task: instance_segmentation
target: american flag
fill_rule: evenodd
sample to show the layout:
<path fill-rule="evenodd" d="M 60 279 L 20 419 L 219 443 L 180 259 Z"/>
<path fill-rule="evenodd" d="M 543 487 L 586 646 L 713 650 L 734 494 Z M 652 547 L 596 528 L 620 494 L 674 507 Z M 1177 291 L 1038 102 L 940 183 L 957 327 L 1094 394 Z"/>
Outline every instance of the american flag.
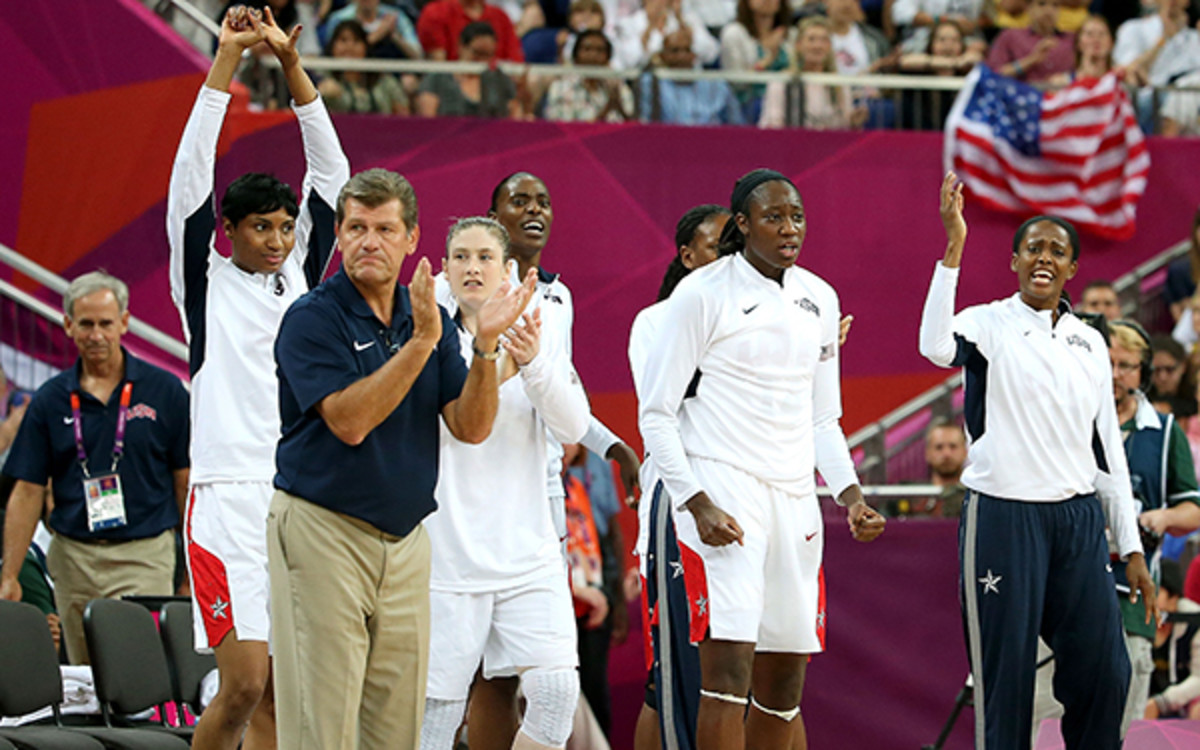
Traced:
<path fill-rule="evenodd" d="M 1078 227 L 1108 239 L 1130 239 L 1135 229 L 1136 205 L 1144 191 L 1150 164 L 1149 154 L 1126 93 L 1113 72 L 1098 79 L 1082 79 L 1061 90 L 1044 93 L 1031 86 L 1000 75 L 981 64 L 969 74 L 945 124 L 944 165 L 956 171 L 970 192 L 982 203 L 998 209 L 1026 214 L 1046 213 L 1070 220 Z"/>

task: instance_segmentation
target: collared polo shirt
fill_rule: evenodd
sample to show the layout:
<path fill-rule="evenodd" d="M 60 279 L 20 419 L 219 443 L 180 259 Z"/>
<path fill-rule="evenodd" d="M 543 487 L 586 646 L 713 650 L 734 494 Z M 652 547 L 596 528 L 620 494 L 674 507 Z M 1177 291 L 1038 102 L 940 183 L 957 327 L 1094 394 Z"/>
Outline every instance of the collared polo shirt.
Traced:
<path fill-rule="evenodd" d="M 80 362 L 47 381 L 35 394 L 3 470 L 5 474 L 43 487 L 52 479 L 55 505 L 50 518 L 50 528 L 71 538 L 87 540 L 130 540 L 155 536 L 180 524 L 172 471 L 189 467 L 189 397 L 178 377 L 124 352 L 126 374 L 105 404 L 79 388 Z M 127 525 L 93 532 L 89 530 L 83 487 L 84 474 L 77 456 L 70 394 L 79 392 L 83 439 L 92 477 L 109 473 L 120 406 L 121 392 L 126 382 L 132 383 L 130 409 L 126 425 L 125 446 L 118 468 L 124 495 Z"/>
<path fill-rule="evenodd" d="M 379 369 L 413 334 L 412 310 L 406 287 L 396 285 L 392 324 L 383 326 L 343 270 L 300 299 L 285 313 L 275 346 L 283 434 L 276 453 L 275 487 L 331 510 L 362 520 L 387 533 L 403 537 L 436 508 L 434 493 L 438 475 L 439 417 L 444 406 L 460 396 L 468 369 L 460 354 L 457 327 L 442 307 L 442 337 L 400 405 L 356 447 L 335 437 L 315 408 L 326 397 L 348 387 Z"/>

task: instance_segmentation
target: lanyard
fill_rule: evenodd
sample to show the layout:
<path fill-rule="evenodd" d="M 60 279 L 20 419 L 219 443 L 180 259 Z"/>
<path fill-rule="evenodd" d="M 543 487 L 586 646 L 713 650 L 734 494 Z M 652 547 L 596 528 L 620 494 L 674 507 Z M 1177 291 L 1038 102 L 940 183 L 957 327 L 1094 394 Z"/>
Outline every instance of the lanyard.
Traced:
<path fill-rule="evenodd" d="M 131 400 L 132 382 L 126 382 L 121 391 L 119 413 L 114 441 L 110 473 L 116 472 L 119 461 L 123 453 L 126 424 Z M 78 458 L 85 478 L 90 478 L 87 453 L 83 441 L 81 409 L 80 399 L 77 392 L 71 392 L 70 397 L 70 403 L 72 411 L 74 434 Z"/>

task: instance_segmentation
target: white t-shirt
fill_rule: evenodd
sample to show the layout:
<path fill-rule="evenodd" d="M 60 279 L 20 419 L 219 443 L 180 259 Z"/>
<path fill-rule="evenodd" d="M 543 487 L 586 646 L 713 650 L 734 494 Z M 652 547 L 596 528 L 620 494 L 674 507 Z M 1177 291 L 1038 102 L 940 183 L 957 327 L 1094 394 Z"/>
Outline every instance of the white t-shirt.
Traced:
<path fill-rule="evenodd" d="M 870 65 L 870 58 L 862 31 L 856 24 L 852 24 L 848 33 L 842 35 L 832 34 L 832 44 L 838 73 L 853 75 L 865 73 Z"/>

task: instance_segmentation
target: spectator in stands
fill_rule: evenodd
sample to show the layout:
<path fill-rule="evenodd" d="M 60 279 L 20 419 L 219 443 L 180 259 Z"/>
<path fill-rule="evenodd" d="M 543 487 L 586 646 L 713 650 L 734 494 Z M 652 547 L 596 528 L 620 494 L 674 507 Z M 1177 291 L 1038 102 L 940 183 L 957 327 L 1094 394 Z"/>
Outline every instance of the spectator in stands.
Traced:
<path fill-rule="evenodd" d="M 334 73 L 321 81 L 317 88 L 330 112 L 372 113 L 406 115 L 410 112 L 409 99 L 398 79 L 388 73 L 372 73 L 346 70 Z M 368 36 L 363 27 L 357 20 L 349 19 L 338 24 L 334 29 L 326 49 L 327 56 L 345 59 L 365 59 L 368 51 Z"/>
<path fill-rule="evenodd" d="M 1074 79 L 1098 79 L 1113 69 L 1113 54 L 1114 44 L 1112 32 L 1106 19 L 1101 16 L 1091 15 L 1084 20 L 1076 33 L 1075 48 L 1075 62 Z"/>
<path fill-rule="evenodd" d="M 1200 91 L 1170 91 L 1165 96 L 1160 112 L 1160 135 L 1167 137 L 1192 136 L 1200 135 Z M 1175 84 L 1180 87 L 1200 88 L 1200 70 L 1176 79 Z"/>
<path fill-rule="evenodd" d="M 1118 28 L 1113 57 L 1115 64 L 1125 67 L 1132 81 L 1140 85 L 1165 86 L 1187 73 L 1200 69 L 1200 32 L 1188 26 L 1187 8 L 1189 0 L 1159 0 L 1157 14 L 1127 21 Z"/>
<path fill-rule="evenodd" d="M 364 57 L 422 59 L 422 47 L 412 20 L 405 12 L 390 4 L 383 4 L 378 0 L 357 0 L 330 14 L 322 27 L 327 47 L 332 46 L 339 28 L 347 21 L 355 21 L 365 30 L 367 51 Z"/>
<path fill-rule="evenodd" d="M 1169 335 L 1161 334 L 1152 337 L 1152 346 L 1154 353 L 1152 361 L 1152 385 L 1148 397 L 1160 413 L 1173 413 L 1181 422 L 1197 414 L 1194 374 L 1189 370 L 1187 354 L 1183 346 Z"/>
<path fill-rule="evenodd" d="M 1200 280 L 1200 207 L 1198 207 L 1193 217 L 1190 239 L 1190 247 L 1187 255 L 1170 263 L 1163 295 L 1169 306 L 1173 318 L 1178 321 L 1186 308 L 1188 300 L 1195 294 L 1197 287 L 1197 280 Z"/>
<path fill-rule="evenodd" d="M 1195 637 L 1200 630 L 1197 624 L 1185 622 L 1173 623 L 1168 620 L 1159 625 L 1155 639 L 1155 656 L 1154 695 L 1146 702 L 1144 716 L 1147 719 L 1181 717 L 1200 720 L 1200 639 Z M 1161 564 L 1161 581 L 1158 597 L 1160 611 L 1192 615 L 1200 614 L 1200 604 L 1183 596 L 1184 589 L 1181 572 L 1175 561 L 1165 560 Z"/>
<path fill-rule="evenodd" d="M 960 517 L 966 490 L 960 480 L 965 463 L 967 451 L 965 432 L 960 425 L 945 419 L 934 419 L 925 432 L 925 458 L 929 471 L 928 483 L 942 489 L 941 493 L 936 496 L 897 499 L 886 504 L 886 515 L 892 517 L 915 516 L 944 517 Z"/>
<path fill-rule="evenodd" d="M 62 632 L 61 621 L 55 609 L 53 587 L 45 566 L 45 558 L 42 550 L 35 542 L 29 546 L 17 577 L 21 587 L 21 601 L 36 606 L 46 617 L 48 626 L 56 649 L 60 649 Z M 6 497 L 0 495 L 0 538 L 3 537 Z M 0 564 L 4 561 L 0 555 Z"/>
<path fill-rule="evenodd" d="M 495 49 L 491 58 L 519 62 L 524 60 L 522 48 L 511 21 L 505 11 L 482 0 L 434 0 L 423 8 L 417 26 L 420 43 L 426 55 L 432 60 L 449 60 L 468 59 L 466 53 L 460 53 L 463 32 L 470 23 L 485 22 L 492 28 Z"/>
<path fill-rule="evenodd" d="M 3 369 L 0 367 L 0 399 L 5 405 L 5 411 L 3 417 L 0 421 L 0 468 L 2 468 L 28 407 L 30 398 L 28 393 L 16 390 L 9 391 L 9 383 Z"/>
<path fill-rule="evenodd" d="M 517 89 L 511 78 L 493 67 L 481 73 L 434 73 L 425 77 L 416 98 L 416 113 L 422 117 L 445 116 L 461 116 L 495 118 L 509 117 L 515 119 L 523 117 L 523 109 L 517 97 Z M 497 39 L 492 26 L 480 20 L 467 25 L 462 31 L 459 46 L 466 61 L 491 63 L 496 59 Z M 453 2 L 456 0 L 435 0 L 435 2 Z"/>
<path fill-rule="evenodd" d="M 848 75 L 874 74 L 894 67 L 899 57 L 899 50 L 892 55 L 891 46 L 882 32 L 863 22 L 864 15 L 859 0 L 826 0 L 826 8 L 831 27 L 831 40 L 837 71 Z"/>
<path fill-rule="evenodd" d="M 0 599 L 20 600 L 23 592 L 17 577 L 42 511 L 46 485 L 52 485 L 53 501 L 49 524 L 56 535 L 46 563 L 55 583 L 55 600 L 62 619 L 68 657 L 73 664 L 89 661 L 82 625 L 83 608 L 90 599 L 128 595 L 169 595 L 174 592 L 175 536 L 188 486 L 189 400 L 179 378 L 127 353 L 120 344 L 129 324 L 128 289 L 123 282 L 101 271 L 78 276 L 63 293 L 64 327 L 80 352 L 76 365 L 51 378 L 35 393 L 3 471 L 17 480 L 7 509 Z"/>
<path fill-rule="evenodd" d="M 1108 280 L 1093 280 L 1086 285 L 1082 291 L 1077 309 L 1083 312 L 1103 315 L 1105 319 L 1110 321 L 1122 318 L 1119 298 L 1113 285 Z"/>
<path fill-rule="evenodd" d="M 1055 28 L 1061 0 L 1031 0 L 1029 7 L 1029 28 L 1014 28 L 1003 31 L 993 42 L 985 61 L 989 66 L 1000 74 L 1031 83 L 1045 81 L 1056 74 L 1070 72 L 1075 68 L 1074 34 L 1060 32 Z"/>
<path fill-rule="evenodd" d="M 853 105 L 849 89 L 844 86 L 832 86 L 816 83 L 803 83 L 803 108 L 800 121 L 802 127 L 813 129 L 840 129 L 860 127 L 866 121 L 867 109 Z M 831 38 L 831 22 L 822 16 L 809 16 L 799 23 L 793 64 L 793 68 L 803 72 L 836 73 Z M 787 123 L 785 83 L 779 82 L 768 83 L 758 127 L 769 128 L 783 127 Z"/>
<path fill-rule="evenodd" d="M 927 48 L 924 52 L 904 54 L 898 59 L 901 72 L 921 75 L 962 76 L 983 58 L 977 49 L 968 47 L 962 30 L 955 21 L 944 18 L 932 27 Z M 905 129 L 940 130 L 954 102 L 954 92 L 906 89 L 902 93 L 901 124 Z"/>
<path fill-rule="evenodd" d="M 932 28 L 942 21 L 947 20 L 955 22 L 968 40 L 968 45 L 981 53 L 987 48 L 980 35 L 980 30 L 986 19 L 984 15 L 985 0 L 895 0 L 891 7 L 891 20 L 902 32 L 902 50 L 906 53 L 917 53 L 928 49 Z"/>
<path fill-rule="evenodd" d="M 661 80 L 646 72 L 640 80 L 640 115 L 643 120 L 688 125 L 744 124 L 744 118 L 739 104 L 728 83 L 721 80 L 679 81 Z M 693 51 L 692 32 L 688 26 L 682 26 L 664 36 L 660 56 L 663 67 L 687 70 L 694 69 L 696 57 Z"/>
<path fill-rule="evenodd" d="M 616 78 L 591 78 L 572 74 L 562 76 L 551 83 L 545 99 L 544 118 L 551 121 L 622 122 L 631 118 L 634 114 L 633 93 L 625 82 Z M 611 59 L 612 45 L 601 30 L 587 30 L 577 36 L 573 50 L 573 64 L 581 66 L 607 67 Z"/>
<path fill-rule="evenodd" d="M 706 67 L 716 62 L 720 53 L 720 44 L 707 29 L 699 16 L 683 8 L 682 0 L 644 0 L 644 7 L 617 23 L 613 37 L 615 49 L 614 60 L 616 68 L 624 70 L 635 70 L 643 68 L 652 62 L 654 57 L 665 51 L 667 37 L 685 28 L 690 32 L 688 37 L 693 57 Z"/>
<path fill-rule="evenodd" d="M 790 28 L 790 11 L 785 0 L 738 0 L 736 18 L 720 31 L 720 61 L 722 69 L 734 71 L 777 71 L 786 69 L 790 64 L 787 39 Z M 745 85 L 734 86 L 739 101 L 743 104 L 747 121 L 757 121 L 765 86 L 761 84 Z"/>
<path fill-rule="evenodd" d="M 573 59 L 573 51 L 578 35 L 590 30 L 604 31 L 611 45 L 612 30 L 606 22 L 606 15 L 604 7 L 598 0 L 573 0 L 569 7 L 566 27 L 559 30 L 556 41 L 559 52 L 558 59 L 561 64 Z"/>

